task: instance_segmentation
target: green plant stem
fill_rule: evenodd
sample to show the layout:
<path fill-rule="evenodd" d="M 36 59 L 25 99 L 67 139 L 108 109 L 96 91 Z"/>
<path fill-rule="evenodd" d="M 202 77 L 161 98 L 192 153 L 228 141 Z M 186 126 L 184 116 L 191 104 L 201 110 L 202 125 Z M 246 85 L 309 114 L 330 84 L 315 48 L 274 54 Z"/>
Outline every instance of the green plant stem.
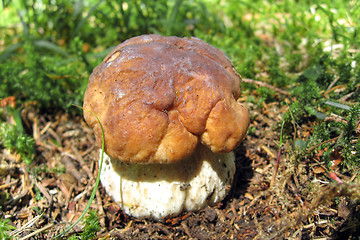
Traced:
<path fill-rule="evenodd" d="M 62 237 L 68 232 L 83 219 L 90 207 L 95 197 L 99 184 L 100 180 L 100 176 L 103 162 L 104 151 L 105 143 L 104 132 L 103 127 L 98 117 L 91 111 L 89 111 L 79 106 L 76 106 L 84 110 L 89 112 L 95 116 L 101 128 L 102 132 L 102 151 L 100 160 L 100 164 L 97 176 L 95 185 L 87 205 L 86 206 L 80 217 L 69 227 L 63 232 L 54 237 L 54 239 L 58 239 L 56 238 Z"/>

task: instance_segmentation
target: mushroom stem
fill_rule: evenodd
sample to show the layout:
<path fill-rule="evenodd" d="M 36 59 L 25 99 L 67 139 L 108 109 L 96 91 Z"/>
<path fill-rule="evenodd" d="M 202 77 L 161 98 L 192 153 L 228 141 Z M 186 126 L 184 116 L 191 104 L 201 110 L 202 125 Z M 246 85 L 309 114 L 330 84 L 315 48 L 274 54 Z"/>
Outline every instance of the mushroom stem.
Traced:
<path fill-rule="evenodd" d="M 235 172 L 234 153 L 214 153 L 206 147 L 199 145 L 194 153 L 187 158 L 175 163 L 165 164 L 148 164 L 124 163 L 120 161 L 111 159 L 108 155 L 104 154 L 104 166 L 101 175 L 101 180 L 106 190 L 124 211 L 130 215 L 141 218 L 152 218 L 158 220 L 168 217 L 177 215 L 184 211 L 190 211 L 199 210 L 208 205 L 211 205 L 220 201 L 225 197 L 231 186 L 232 180 Z"/>

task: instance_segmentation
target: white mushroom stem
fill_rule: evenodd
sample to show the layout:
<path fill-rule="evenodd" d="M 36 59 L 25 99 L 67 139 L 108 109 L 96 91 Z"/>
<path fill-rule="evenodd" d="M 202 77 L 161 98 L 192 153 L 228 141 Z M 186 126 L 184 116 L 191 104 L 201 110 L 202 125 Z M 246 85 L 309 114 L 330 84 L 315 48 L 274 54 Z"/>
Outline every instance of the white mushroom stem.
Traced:
<path fill-rule="evenodd" d="M 230 189 L 235 172 L 234 153 L 214 153 L 200 144 L 191 156 L 176 163 L 168 164 L 130 164 L 112 159 L 104 153 L 104 158 L 103 167 L 101 173 L 101 181 L 107 192 L 122 209 L 126 213 L 137 218 L 152 218 L 158 220 L 168 217 L 179 215 L 183 211 L 190 211 L 199 210 L 207 206 L 223 200 Z"/>

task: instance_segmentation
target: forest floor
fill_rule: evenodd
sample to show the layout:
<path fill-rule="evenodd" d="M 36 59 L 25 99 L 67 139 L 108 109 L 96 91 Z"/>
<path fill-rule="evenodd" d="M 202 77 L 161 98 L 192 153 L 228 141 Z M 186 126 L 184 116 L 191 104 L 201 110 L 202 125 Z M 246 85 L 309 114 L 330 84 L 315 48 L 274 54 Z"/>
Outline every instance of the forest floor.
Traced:
<path fill-rule="evenodd" d="M 90 209 L 98 213 L 101 230 L 96 234 L 99 239 L 324 239 L 353 239 L 360 234 L 358 227 L 353 227 L 357 220 L 354 215 L 360 207 L 346 195 L 351 195 L 352 187 L 351 182 L 356 176 L 337 175 L 343 180 L 325 182 L 316 179 L 327 172 L 318 164 L 295 161 L 292 152 L 288 150 L 293 148 L 285 145 L 279 150 L 280 125 L 277 124 L 282 113 L 286 111 L 286 107 L 276 103 L 257 105 L 246 103 L 250 113 L 252 130 L 236 150 L 236 173 L 232 190 L 226 199 L 217 205 L 207 207 L 197 212 L 189 212 L 175 218 L 165 219 L 159 222 L 151 220 L 141 220 L 125 215 L 106 193 L 100 185 Z M 76 117 L 63 113 L 48 115 L 41 115 L 33 112 L 31 106 L 22 110 L 23 125 L 32 131 L 36 143 L 37 155 L 31 166 L 19 161 L 19 157 L 4 150 L 0 156 L 4 163 L 1 167 L 0 190 L 8 195 L 2 209 L 6 218 L 10 218 L 16 229 L 9 234 L 20 239 L 51 239 L 62 231 L 79 217 L 84 210 L 95 184 L 98 168 L 98 152 L 93 133 L 81 117 Z M 306 137 L 311 126 L 302 125 L 298 136 Z M 81 232 L 84 225 L 81 221 L 67 236 Z M 339 165 L 335 156 L 333 168 L 334 173 Z M 335 205 L 334 198 L 338 201 Z"/>

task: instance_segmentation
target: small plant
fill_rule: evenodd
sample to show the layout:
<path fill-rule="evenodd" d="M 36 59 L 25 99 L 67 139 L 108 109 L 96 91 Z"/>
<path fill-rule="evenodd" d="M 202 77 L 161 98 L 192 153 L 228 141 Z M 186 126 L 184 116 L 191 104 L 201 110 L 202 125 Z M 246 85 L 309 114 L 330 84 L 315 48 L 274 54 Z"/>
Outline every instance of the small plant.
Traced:
<path fill-rule="evenodd" d="M 360 160 L 360 143 L 357 138 L 357 132 L 359 127 L 360 113 L 360 104 L 356 104 L 349 109 L 344 111 L 345 117 L 338 116 L 335 120 L 328 120 L 324 119 L 319 121 L 320 122 L 314 125 L 312 135 L 304 141 L 297 140 L 295 145 L 300 146 L 299 142 L 304 145 L 300 148 L 299 159 L 304 158 L 309 158 L 317 151 L 321 150 L 321 158 L 324 162 L 324 166 L 329 170 L 332 164 L 331 159 L 331 154 L 338 153 L 342 157 L 344 165 L 347 169 L 357 172 L 360 165 L 359 158 Z M 334 102 L 328 102 L 332 104 Z"/>
<path fill-rule="evenodd" d="M 3 121 L 0 125 L 0 143 L 6 148 L 15 153 L 20 155 L 22 161 L 23 161 L 28 164 L 30 164 L 33 160 L 35 156 L 35 150 L 34 146 L 35 142 L 34 139 L 27 135 L 23 132 L 18 130 L 18 129 L 15 125 L 4 122 Z"/>
<path fill-rule="evenodd" d="M 345 121 L 337 122 L 342 131 L 341 136 L 338 140 L 335 147 L 339 147 L 342 149 L 341 154 L 344 159 L 345 159 L 345 163 L 349 168 L 358 167 L 360 166 L 360 141 L 356 137 L 356 126 L 360 127 L 359 123 L 360 121 L 360 104 L 358 103 L 351 108 L 347 117 Z"/>
<path fill-rule="evenodd" d="M 1 217 L 0 222 L 0 239 L 3 240 L 7 240 L 11 239 L 9 235 L 8 234 L 9 231 L 16 229 L 17 228 L 9 224 L 10 220 L 8 219 L 2 219 Z"/>
<path fill-rule="evenodd" d="M 82 240 L 95 239 L 96 237 L 96 233 L 101 229 L 99 223 L 99 218 L 96 212 L 97 211 L 89 211 L 87 215 L 84 219 L 84 223 L 85 225 L 83 228 L 83 232 L 82 232 L 78 235 L 74 235 L 68 238 L 71 240 L 81 239 Z"/>

